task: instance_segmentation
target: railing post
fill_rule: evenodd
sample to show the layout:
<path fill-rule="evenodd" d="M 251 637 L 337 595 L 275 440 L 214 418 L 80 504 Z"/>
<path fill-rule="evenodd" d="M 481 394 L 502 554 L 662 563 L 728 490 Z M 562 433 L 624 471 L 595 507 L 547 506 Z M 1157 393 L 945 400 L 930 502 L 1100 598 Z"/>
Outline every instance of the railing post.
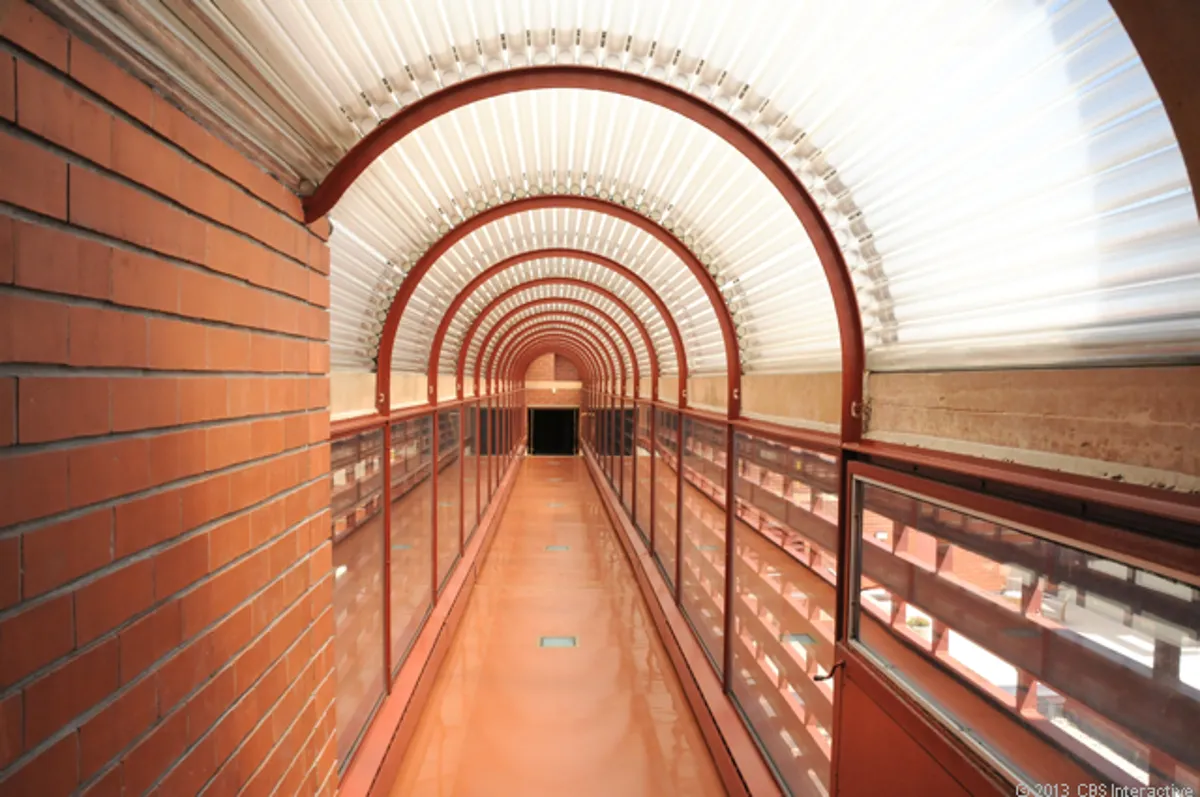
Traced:
<path fill-rule="evenodd" d="M 652 556 L 655 551 L 656 527 L 656 519 L 657 509 L 656 505 L 657 489 L 656 467 L 657 459 L 656 453 L 657 443 L 657 407 L 651 404 L 650 411 L 649 436 L 650 502 L 649 517 L 648 522 L 650 527 L 647 531 L 650 543 L 650 549 Z"/>
<path fill-rule="evenodd" d="M 431 501 L 432 558 L 431 573 L 433 601 L 435 605 L 440 596 L 438 572 L 438 499 L 439 458 L 440 440 L 440 420 L 436 407 L 432 410 L 431 423 L 431 485 L 430 489 Z"/>
<path fill-rule="evenodd" d="M 384 545 L 383 568 L 383 628 L 385 680 L 387 694 L 391 692 L 393 679 L 392 675 L 391 614 L 391 520 L 392 510 L 391 457 L 392 451 L 391 426 L 384 417 L 383 434 L 383 478 L 382 501 Z"/>
<path fill-rule="evenodd" d="M 682 552 L 684 489 L 685 484 L 684 473 L 684 417 L 682 409 L 677 414 L 676 443 L 676 475 L 677 479 L 676 502 L 676 540 L 675 583 L 675 599 L 677 605 L 682 605 Z"/>
<path fill-rule="evenodd" d="M 736 500 L 734 492 L 736 483 L 735 462 L 736 435 L 732 421 L 727 421 L 725 439 L 726 462 L 725 473 L 725 562 L 723 654 L 723 681 L 724 691 L 731 696 L 733 688 L 733 637 L 735 630 L 734 608 L 736 542 L 735 538 L 736 526 Z"/>

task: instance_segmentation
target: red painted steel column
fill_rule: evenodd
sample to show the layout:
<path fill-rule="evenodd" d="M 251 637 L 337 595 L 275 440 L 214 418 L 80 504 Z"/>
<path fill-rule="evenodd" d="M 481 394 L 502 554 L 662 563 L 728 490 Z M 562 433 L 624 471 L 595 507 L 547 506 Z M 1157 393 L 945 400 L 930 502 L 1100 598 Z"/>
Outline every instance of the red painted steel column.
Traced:
<path fill-rule="evenodd" d="M 656 470 L 657 464 L 656 450 L 657 444 L 657 416 L 658 410 L 656 406 L 651 405 L 649 430 L 650 438 L 649 443 L 650 465 L 650 506 L 648 523 L 650 527 L 647 531 L 651 553 L 654 554 L 656 537 L 655 524 L 657 510 L 656 506 L 657 488 Z"/>
<path fill-rule="evenodd" d="M 440 426 L 438 414 L 435 408 L 432 412 L 431 425 L 431 486 L 430 490 L 431 500 L 432 559 L 431 568 L 434 601 L 435 605 L 439 597 L 438 558 L 438 477 L 440 438 Z"/>
<path fill-rule="evenodd" d="M 684 488 L 685 484 L 684 473 L 684 417 L 681 410 L 677 415 L 677 420 L 676 476 L 677 480 L 676 503 L 676 551 L 675 574 L 675 597 L 677 605 L 681 605 L 682 599 L 681 579 L 682 573 L 682 551 Z"/>
<path fill-rule="evenodd" d="M 384 653 L 385 681 L 387 692 L 391 692 L 393 678 L 392 674 L 391 613 L 391 517 L 392 513 L 391 490 L 391 455 L 392 451 L 391 426 L 385 419 L 383 427 L 383 530 L 384 538 L 383 575 L 383 595 Z"/>

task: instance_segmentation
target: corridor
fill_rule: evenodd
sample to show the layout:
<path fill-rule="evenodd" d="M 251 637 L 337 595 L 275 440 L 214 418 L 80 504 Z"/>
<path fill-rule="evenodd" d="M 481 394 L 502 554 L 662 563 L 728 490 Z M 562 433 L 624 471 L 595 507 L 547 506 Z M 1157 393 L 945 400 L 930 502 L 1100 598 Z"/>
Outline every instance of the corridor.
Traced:
<path fill-rule="evenodd" d="M 717 795 L 725 792 L 638 590 L 636 582 L 580 458 L 531 458 L 524 460 L 497 535 L 391 792 L 394 797 L 498 797 L 504 795 Z M 539 647 L 542 637 L 575 637 L 576 648 Z"/>

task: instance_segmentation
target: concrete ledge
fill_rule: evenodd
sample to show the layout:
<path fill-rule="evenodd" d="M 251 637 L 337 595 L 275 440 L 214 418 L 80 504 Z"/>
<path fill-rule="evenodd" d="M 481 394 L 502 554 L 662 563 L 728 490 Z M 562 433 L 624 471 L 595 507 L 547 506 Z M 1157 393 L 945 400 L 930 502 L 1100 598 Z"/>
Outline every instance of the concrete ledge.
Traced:
<path fill-rule="evenodd" d="M 436 604 L 428 616 L 396 678 L 343 776 L 338 791 L 341 797 L 383 797 L 389 793 L 399 769 L 405 749 L 416 727 L 443 659 L 448 651 L 511 493 L 522 459 L 518 457 L 506 473 Z"/>
<path fill-rule="evenodd" d="M 634 571 L 639 587 L 720 774 L 728 794 L 737 797 L 777 797 L 782 791 L 730 697 L 724 693 L 722 683 L 701 648 L 688 623 L 675 603 L 673 595 L 656 566 L 651 553 L 620 506 L 620 502 L 591 453 L 585 450 L 584 458 L 603 505 Z"/>

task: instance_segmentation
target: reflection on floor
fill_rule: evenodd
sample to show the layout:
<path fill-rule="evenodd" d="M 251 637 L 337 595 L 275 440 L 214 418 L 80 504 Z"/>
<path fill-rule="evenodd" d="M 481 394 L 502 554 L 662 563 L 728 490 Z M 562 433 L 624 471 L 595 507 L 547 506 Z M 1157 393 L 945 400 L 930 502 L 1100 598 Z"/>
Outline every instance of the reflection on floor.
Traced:
<path fill-rule="evenodd" d="M 580 458 L 536 458 L 524 462 L 497 536 L 451 649 L 442 666 L 392 791 L 393 797 L 490 797 L 560 795 L 719 795 L 725 792 L 625 559 Z M 577 646 L 556 639 L 541 647 L 541 637 L 576 637 Z"/>

